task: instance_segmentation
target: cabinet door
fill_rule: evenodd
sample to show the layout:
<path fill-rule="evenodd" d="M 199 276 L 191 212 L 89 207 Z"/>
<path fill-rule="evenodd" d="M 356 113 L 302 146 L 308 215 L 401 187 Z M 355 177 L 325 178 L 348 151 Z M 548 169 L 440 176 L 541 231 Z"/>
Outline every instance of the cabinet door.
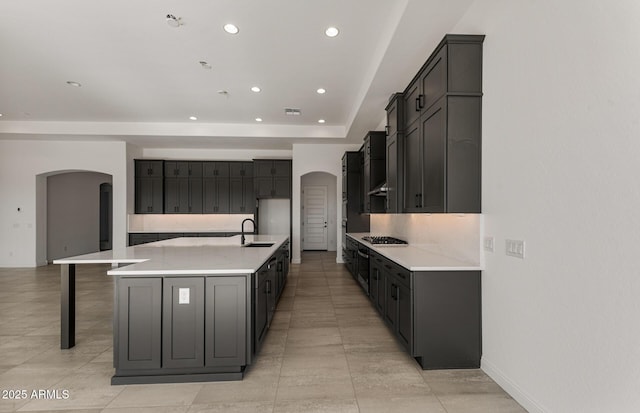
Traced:
<path fill-rule="evenodd" d="M 422 92 L 424 95 L 424 108 L 428 109 L 442 97 L 447 92 L 447 46 L 445 45 L 437 54 L 427 68 L 426 68 L 424 77 L 422 79 Z"/>
<path fill-rule="evenodd" d="M 287 176 L 283 177 L 277 177 L 277 176 L 273 178 L 273 191 L 272 196 L 279 198 L 291 198 L 291 190 L 290 177 Z"/>
<path fill-rule="evenodd" d="M 162 312 L 163 320 L 162 344 L 163 348 L 162 352 L 163 366 L 168 368 L 199 367 L 204 366 L 204 277 L 181 277 L 179 278 L 164 278 L 163 283 L 163 308 Z"/>
<path fill-rule="evenodd" d="M 447 212 L 456 212 L 477 213 L 481 212 L 481 97 L 459 97 L 448 97 L 447 110 L 447 127 L 448 131 L 447 150 L 447 199 L 446 206 Z"/>
<path fill-rule="evenodd" d="M 397 336 L 405 348 L 411 353 L 412 349 L 412 311 L 411 290 L 400 283 L 396 283 L 396 292 L 398 313 L 397 314 Z"/>
<path fill-rule="evenodd" d="M 229 181 L 230 188 L 229 195 L 230 213 L 243 213 L 244 205 L 244 191 L 243 178 L 231 178 Z"/>
<path fill-rule="evenodd" d="M 162 178 L 164 175 L 163 171 L 164 167 L 164 161 L 135 160 L 135 175 L 137 178 L 150 177 L 155 177 Z"/>
<path fill-rule="evenodd" d="M 421 198 L 421 207 L 424 212 L 445 212 L 445 192 L 446 144 L 446 111 L 444 105 L 447 98 L 442 98 L 427 111 L 421 119 L 422 125 L 423 145 L 422 163 L 423 161 L 423 194 Z"/>
<path fill-rule="evenodd" d="M 253 164 L 255 177 L 271 177 L 274 173 L 273 161 L 269 160 L 254 160 Z"/>
<path fill-rule="evenodd" d="M 188 211 L 189 213 L 200 214 L 203 212 L 203 182 L 202 178 L 189 178 L 188 181 L 189 204 Z"/>
<path fill-rule="evenodd" d="M 246 328 L 247 322 L 246 281 L 245 277 L 206 277 L 205 344 L 205 365 L 210 366 L 238 366 L 246 364 Z"/>
<path fill-rule="evenodd" d="M 291 161 L 287 160 L 276 160 L 274 161 L 273 162 L 273 171 L 272 175 L 280 177 L 290 177 L 291 175 Z"/>
<path fill-rule="evenodd" d="M 373 264 L 373 256 L 371 255 L 370 263 L 369 288 L 369 297 L 373 304 L 376 305 L 380 288 L 379 287 L 379 282 L 380 278 L 379 273 L 379 268 Z"/>
<path fill-rule="evenodd" d="M 254 313 L 254 353 L 258 352 L 265 338 L 268 327 L 269 303 L 269 290 L 270 284 L 265 277 L 265 280 L 259 284 L 255 291 L 254 300 L 255 304 Z M 260 278 L 260 272 L 256 275 Z M 267 271 L 266 269 L 261 271 Z"/>
<path fill-rule="evenodd" d="M 203 213 L 210 214 L 219 213 L 218 181 L 216 178 L 203 178 Z"/>
<path fill-rule="evenodd" d="M 151 213 L 159 214 L 163 213 L 164 196 L 163 183 L 162 178 L 136 178 L 135 183 L 135 212 L 140 214 Z"/>
<path fill-rule="evenodd" d="M 386 184 L 388 188 L 386 199 L 386 206 L 385 211 L 388 213 L 397 213 L 401 212 L 398 206 L 398 195 L 399 191 L 398 172 L 398 137 L 396 133 L 387 137 L 386 142 Z"/>
<path fill-rule="evenodd" d="M 171 214 L 172 213 L 189 213 L 189 180 L 181 178 L 165 178 L 165 213 Z"/>
<path fill-rule="evenodd" d="M 256 206 L 256 197 L 254 193 L 254 184 L 253 186 L 254 180 L 251 178 L 243 178 L 243 200 L 242 213 L 249 214 L 254 214 Z"/>
<path fill-rule="evenodd" d="M 136 234 L 129 234 L 129 246 L 139 245 L 151 242 L 158 241 L 158 234 L 154 233 L 140 233 Z"/>
<path fill-rule="evenodd" d="M 414 212 L 419 211 L 419 197 L 422 191 L 422 171 L 421 156 L 420 133 L 420 123 L 416 122 L 408 128 L 405 136 L 404 167 L 404 208 L 406 212 Z"/>
<path fill-rule="evenodd" d="M 162 292 L 162 280 L 158 278 L 125 278 L 117 277 L 117 286 L 118 292 L 117 296 L 116 333 L 115 341 L 117 345 L 118 352 L 115 358 L 117 369 L 150 369 L 161 368 L 161 342 Z"/>
<path fill-rule="evenodd" d="M 420 115 L 419 96 L 421 93 L 419 79 L 418 79 L 409 86 L 404 94 L 404 100 L 403 104 L 404 108 L 404 125 L 410 125 L 418 119 Z"/>
<path fill-rule="evenodd" d="M 257 176 L 254 181 L 255 185 L 255 196 L 258 198 L 271 198 L 273 195 L 273 178 L 270 176 L 267 177 Z"/>
<path fill-rule="evenodd" d="M 217 209 L 217 213 L 230 213 L 230 181 L 228 176 L 217 178 L 217 196 L 218 202 Z"/>
<path fill-rule="evenodd" d="M 384 317 L 385 321 L 390 325 L 395 333 L 397 327 L 398 313 L 397 288 L 394 277 L 385 271 L 385 304 Z"/>
<path fill-rule="evenodd" d="M 368 162 L 368 157 L 365 156 L 363 166 L 363 189 L 362 193 L 363 197 L 363 201 L 362 202 L 363 208 L 362 212 L 367 213 L 371 212 L 371 202 L 370 197 L 368 193 L 371 189 L 370 184 L 371 174 L 371 168 L 370 170 L 371 164 L 369 160 Z"/>

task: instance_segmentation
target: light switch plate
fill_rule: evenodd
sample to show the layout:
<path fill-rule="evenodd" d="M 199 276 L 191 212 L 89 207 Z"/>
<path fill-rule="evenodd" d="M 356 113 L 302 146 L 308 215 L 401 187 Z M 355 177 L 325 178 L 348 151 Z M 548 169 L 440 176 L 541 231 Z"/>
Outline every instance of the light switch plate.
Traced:
<path fill-rule="evenodd" d="M 189 304 L 190 302 L 190 289 L 188 288 L 179 288 L 179 304 Z"/>
<path fill-rule="evenodd" d="M 492 237 L 488 236 L 484 238 L 484 250 L 490 252 L 494 252 L 494 237 Z"/>
<path fill-rule="evenodd" d="M 522 240 L 517 240 L 507 239 L 505 244 L 506 250 L 506 255 L 524 259 L 525 255 L 525 242 Z"/>

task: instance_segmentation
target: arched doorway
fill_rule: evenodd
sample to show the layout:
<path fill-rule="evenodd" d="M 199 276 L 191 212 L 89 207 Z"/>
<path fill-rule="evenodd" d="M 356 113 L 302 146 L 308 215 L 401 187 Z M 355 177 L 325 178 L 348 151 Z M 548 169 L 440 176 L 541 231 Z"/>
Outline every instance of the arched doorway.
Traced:
<path fill-rule="evenodd" d="M 98 251 L 111 246 L 113 210 L 111 205 L 113 197 L 102 195 L 105 208 L 101 208 L 101 184 L 103 191 L 112 184 L 112 176 L 94 171 L 54 171 L 36 176 L 37 185 L 36 202 L 36 223 L 37 263 L 50 262 L 55 259 Z M 101 211 L 103 217 L 101 226 Z"/>

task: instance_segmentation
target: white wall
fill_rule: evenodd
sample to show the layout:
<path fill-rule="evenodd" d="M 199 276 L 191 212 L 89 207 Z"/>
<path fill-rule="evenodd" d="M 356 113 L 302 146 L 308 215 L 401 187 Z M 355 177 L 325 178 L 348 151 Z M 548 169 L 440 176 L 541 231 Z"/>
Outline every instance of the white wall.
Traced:
<path fill-rule="evenodd" d="M 327 251 L 336 251 L 337 245 L 337 234 L 339 229 L 336 218 L 338 209 L 337 194 L 337 181 L 342 179 L 342 175 L 337 176 L 323 172 L 313 172 L 301 176 L 301 188 L 308 186 L 322 186 L 327 187 Z M 304 201 L 301 196 L 301 202 L 298 207 L 301 209 Z M 302 211 L 301 210 L 301 225 L 303 221 Z M 342 202 L 342 196 L 339 201 Z"/>
<path fill-rule="evenodd" d="M 336 199 L 342 201 L 342 157 L 345 151 L 349 151 L 358 150 L 361 145 L 341 145 L 297 144 L 293 144 L 292 181 L 293 192 L 292 205 L 300 205 L 301 176 L 311 172 L 326 172 L 335 176 L 337 181 L 336 190 Z M 293 208 L 292 215 L 292 262 L 297 263 L 301 263 L 301 249 L 300 208 Z M 342 219 L 342 208 L 337 208 L 336 221 L 336 230 L 338 234 L 340 230 L 339 226 Z M 341 237 L 337 237 L 337 250 L 341 251 L 342 248 Z M 336 261 L 341 262 L 341 254 L 337 254 Z"/>
<path fill-rule="evenodd" d="M 122 142 L 13 141 L 3 139 L 0 143 L 0 222 L 0 267 L 29 267 L 46 264 L 46 175 L 52 172 L 71 171 L 93 171 L 111 175 L 113 180 L 113 248 L 126 247 L 126 190 L 127 186 L 126 165 L 126 144 Z"/>
<path fill-rule="evenodd" d="M 483 166 L 483 207 L 486 234 L 496 237 L 496 253 L 486 253 L 486 270 L 483 274 L 483 368 L 531 412 L 640 412 L 640 276 L 637 259 L 640 242 L 640 183 L 640 23 L 640 3 L 636 1 L 527 1 L 477 0 L 452 33 L 484 33 Z M 526 240 L 525 260 L 505 256 L 504 243 L 506 238 Z"/>
<path fill-rule="evenodd" d="M 72 172 L 52 175 L 47 178 L 47 255 L 48 262 L 60 258 L 100 251 L 100 184 L 105 183 L 111 183 L 111 176 L 92 172 Z"/>
<path fill-rule="evenodd" d="M 143 151 L 144 158 L 168 159 L 179 160 L 209 160 L 250 161 L 253 159 L 291 159 L 292 155 L 292 150 L 271 150 L 249 149 L 186 149 L 146 148 Z"/>

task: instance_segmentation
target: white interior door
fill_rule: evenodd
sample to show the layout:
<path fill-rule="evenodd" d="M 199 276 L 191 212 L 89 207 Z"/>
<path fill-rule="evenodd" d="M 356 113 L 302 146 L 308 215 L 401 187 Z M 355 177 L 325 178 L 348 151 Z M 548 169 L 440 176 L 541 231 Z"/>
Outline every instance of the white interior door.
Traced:
<path fill-rule="evenodd" d="M 327 186 L 304 186 L 303 191 L 303 250 L 328 250 L 327 216 L 328 212 L 327 199 Z"/>

